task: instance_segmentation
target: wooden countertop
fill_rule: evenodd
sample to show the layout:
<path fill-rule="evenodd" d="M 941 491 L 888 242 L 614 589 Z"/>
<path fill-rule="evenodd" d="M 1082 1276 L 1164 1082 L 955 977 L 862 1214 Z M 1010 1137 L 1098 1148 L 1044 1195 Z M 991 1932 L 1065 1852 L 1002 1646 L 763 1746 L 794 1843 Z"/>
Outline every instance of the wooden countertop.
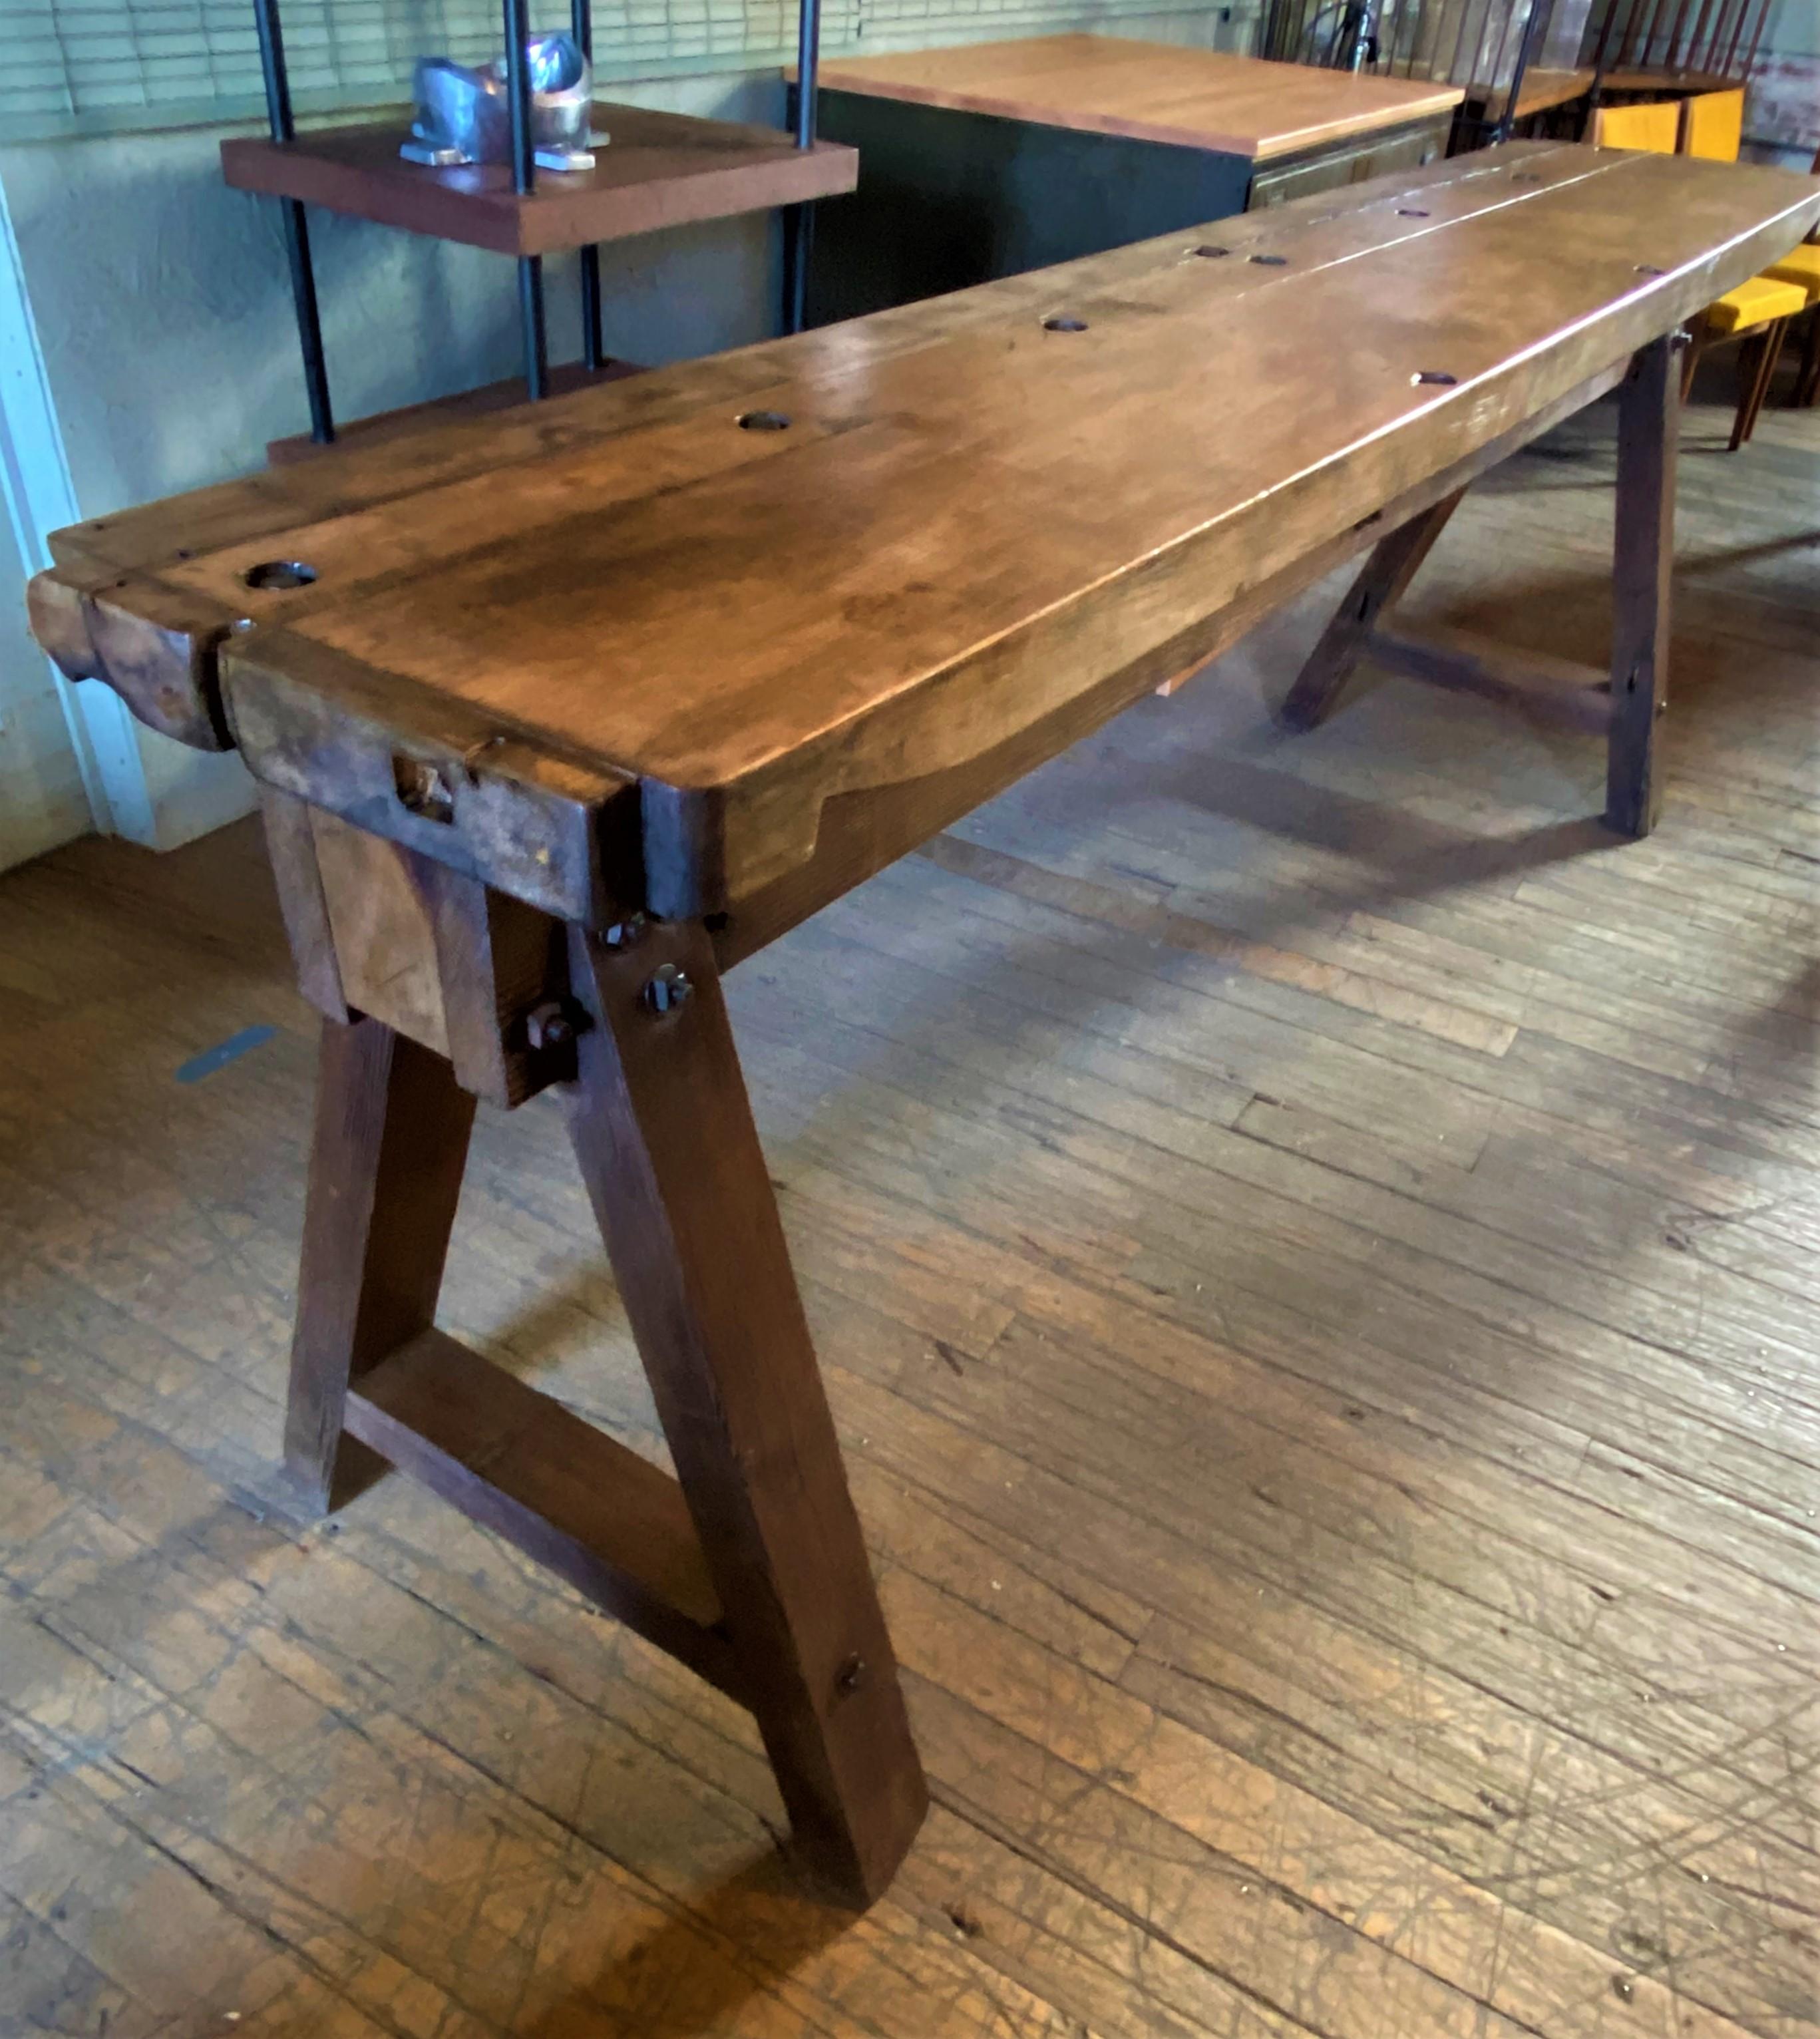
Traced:
<path fill-rule="evenodd" d="M 1364 76 L 1197 49 L 1115 37 L 1077 34 L 824 61 L 819 74 L 822 87 L 1051 125 L 1216 150 L 1260 161 L 1306 150 L 1336 140 L 1446 112 L 1462 100 L 1462 89 L 1446 83 Z"/>
<path fill-rule="evenodd" d="M 1777 169 L 1559 145 L 1517 144 L 1219 224 L 1218 245 L 1184 234 L 385 444 L 340 452 L 55 534 L 54 571 L 33 583 L 34 619 L 66 668 L 105 676 L 169 727 L 219 672 L 231 731 L 256 775 L 359 817 L 399 812 L 392 754 L 452 758 L 455 832 L 412 826 L 462 850 L 511 785 L 588 818 L 576 841 L 667 915 L 732 909 L 865 826 L 873 798 L 1033 748 L 1036 757 L 1197 658 L 1213 620 L 1381 516 L 1400 494 L 1519 429 L 1795 246 L 1820 218 L 1820 184 Z M 601 804 L 617 786 L 630 797 L 610 826 Z M 263 562 L 304 562 L 273 580 Z"/>

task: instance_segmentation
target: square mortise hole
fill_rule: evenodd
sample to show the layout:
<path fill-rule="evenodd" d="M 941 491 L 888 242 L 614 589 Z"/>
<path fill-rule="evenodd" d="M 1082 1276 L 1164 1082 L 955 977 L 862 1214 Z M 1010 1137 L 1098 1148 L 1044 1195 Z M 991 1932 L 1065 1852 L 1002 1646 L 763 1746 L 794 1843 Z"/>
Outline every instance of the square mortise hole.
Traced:
<path fill-rule="evenodd" d="M 424 819 L 443 824 L 453 824 L 454 801 L 452 786 L 441 769 L 425 761 L 398 753 L 392 759 L 394 785 L 399 801 L 407 811 Z"/>

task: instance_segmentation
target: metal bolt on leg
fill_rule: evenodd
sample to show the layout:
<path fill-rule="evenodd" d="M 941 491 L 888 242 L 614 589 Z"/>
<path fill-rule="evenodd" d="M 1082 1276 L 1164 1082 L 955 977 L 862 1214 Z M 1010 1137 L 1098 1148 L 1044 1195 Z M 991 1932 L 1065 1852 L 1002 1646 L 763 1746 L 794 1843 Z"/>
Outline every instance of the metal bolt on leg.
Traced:
<path fill-rule="evenodd" d="M 532 1050 L 541 1051 L 569 1047 L 585 1023 L 585 1016 L 570 1001 L 553 1000 L 538 1005 L 526 1015 L 525 1027 L 526 1042 Z"/>
<path fill-rule="evenodd" d="M 645 985 L 640 997 L 647 1010 L 655 1015 L 665 1015 L 679 1009 L 693 994 L 693 986 L 686 973 L 677 965 L 667 963 L 660 966 Z"/>

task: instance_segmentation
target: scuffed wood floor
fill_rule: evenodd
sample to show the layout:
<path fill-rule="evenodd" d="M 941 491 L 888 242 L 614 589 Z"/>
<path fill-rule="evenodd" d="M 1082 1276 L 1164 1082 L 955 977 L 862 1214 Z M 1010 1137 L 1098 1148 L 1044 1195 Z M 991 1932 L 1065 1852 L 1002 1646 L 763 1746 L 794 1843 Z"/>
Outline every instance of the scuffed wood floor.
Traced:
<path fill-rule="evenodd" d="M 1641 845 L 1602 834 L 1599 747 L 1479 704 L 1365 675 L 1320 735 L 1286 739 L 1267 716 L 1320 617 L 1305 605 L 1172 702 L 1153 701 L 737 974 L 735 1014 L 933 1786 L 937 1807 L 893 1894 L 858 1923 L 815 1904 L 773 1853 L 781 1810 L 746 1717 L 420 1491 L 394 1478 L 330 1525 L 298 1531 L 272 1509 L 313 1051 L 247 830 L 162 860 L 91 841 L 0 880 L 0 2033 L 102 2034 L 939 2039 L 1731 2039 L 1820 2031 L 1820 414 L 1768 413 L 1755 446 L 1728 459 L 1717 404 L 1689 418 L 1668 818 Z M 549 1101 L 482 1123 L 444 1320 L 643 1449 L 661 1449 L 612 1289 Z M 1566 653 L 1602 655 L 1611 453 L 1608 407 L 1475 493 L 1418 585 L 1412 607 Z M 276 1031 L 207 1076 L 179 1067 L 253 1027 Z"/>

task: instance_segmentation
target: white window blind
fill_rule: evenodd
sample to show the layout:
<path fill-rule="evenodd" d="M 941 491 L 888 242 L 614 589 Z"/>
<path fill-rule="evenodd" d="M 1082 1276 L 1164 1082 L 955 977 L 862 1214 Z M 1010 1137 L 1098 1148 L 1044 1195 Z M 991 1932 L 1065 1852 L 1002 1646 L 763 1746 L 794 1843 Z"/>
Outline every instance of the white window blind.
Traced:
<path fill-rule="evenodd" d="M 169 126 L 257 116 L 264 108 L 251 0 L 0 0 L 0 140 Z M 495 0 L 282 0 L 283 27 L 294 102 L 300 112 L 378 105 L 408 98 L 412 67 L 418 55 L 439 52 L 477 63 L 502 47 L 500 9 Z M 796 0 L 594 0 L 597 73 L 602 80 L 775 65 L 794 58 Z M 1210 12 L 1206 2 L 1182 8 L 1142 0 L 823 0 L 823 48 L 940 42 L 1110 21 L 1122 15 Z M 542 30 L 568 26 L 567 0 L 532 0 L 533 25 Z"/>

